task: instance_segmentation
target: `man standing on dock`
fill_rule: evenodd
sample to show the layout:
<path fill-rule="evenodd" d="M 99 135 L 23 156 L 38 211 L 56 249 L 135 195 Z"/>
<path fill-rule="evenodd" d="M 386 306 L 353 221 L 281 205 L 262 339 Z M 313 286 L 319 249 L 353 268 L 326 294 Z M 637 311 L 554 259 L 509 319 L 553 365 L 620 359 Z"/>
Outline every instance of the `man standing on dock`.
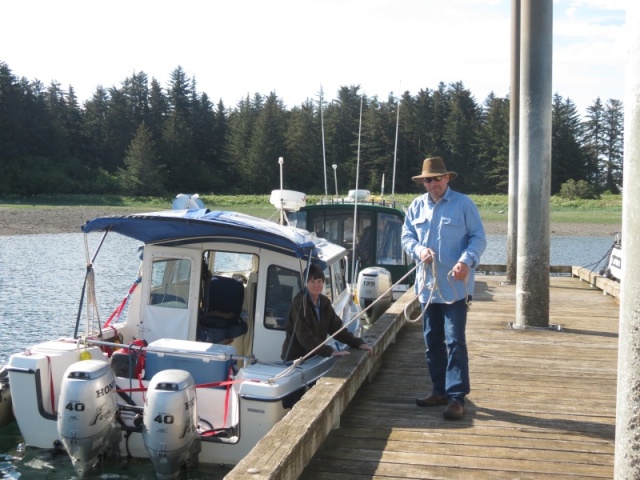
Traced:
<path fill-rule="evenodd" d="M 413 200 L 406 215 L 402 233 L 403 248 L 415 259 L 418 265 L 416 287 L 423 313 L 423 329 L 426 347 L 426 357 L 432 383 L 432 393 L 424 398 L 416 398 L 416 404 L 420 407 L 447 406 L 443 413 L 445 419 L 458 420 L 464 416 L 464 400 L 470 389 L 469 366 L 465 332 L 468 306 L 474 289 L 474 272 L 486 247 L 486 236 L 478 209 L 470 198 L 449 188 L 448 183 L 457 177 L 457 173 L 447 170 L 442 157 L 424 159 L 421 175 L 412 177 L 413 181 L 423 184 L 427 192 Z"/>

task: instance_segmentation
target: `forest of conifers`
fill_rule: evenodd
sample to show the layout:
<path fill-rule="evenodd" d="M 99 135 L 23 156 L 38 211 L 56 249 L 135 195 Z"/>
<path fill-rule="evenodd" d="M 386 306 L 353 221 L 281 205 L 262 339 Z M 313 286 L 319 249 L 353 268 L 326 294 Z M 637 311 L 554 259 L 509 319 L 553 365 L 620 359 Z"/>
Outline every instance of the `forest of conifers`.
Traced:
<path fill-rule="evenodd" d="M 359 188 L 380 192 L 384 173 L 386 194 L 391 192 L 395 157 L 395 193 L 417 192 L 411 177 L 419 173 L 424 157 L 443 156 L 448 168 L 458 173 L 454 189 L 470 194 L 506 193 L 508 189 L 509 145 L 509 98 L 490 94 L 480 105 L 461 81 L 385 99 L 363 96 L 358 85 L 340 87 L 334 99 L 324 99 L 321 112 L 318 92 L 311 92 L 308 101 L 289 108 L 274 93 L 249 95 L 233 107 L 211 99 L 207 93 L 197 91 L 197 84 L 180 66 L 171 72 L 166 88 L 141 71 L 123 80 L 121 86 L 97 87 L 91 98 L 80 105 L 71 85 L 65 90 L 55 81 L 47 85 L 15 75 L 7 64 L 0 61 L 0 190 L 1 196 L 70 193 L 149 195 L 183 192 L 226 194 L 262 194 L 280 187 L 279 156 L 284 158 L 284 188 L 318 194 L 335 192 L 334 172 L 341 195 L 355 187 L 357 163 L 359 157 Z M 623 105 L 618 99 L 594 100 L 582 118 L 572 100 L 555 94 L 552 100 L 552 153 L 551 188 L 554 195 L 567 180 L 584 180 L 598 191 L 618 192 L 622 184 L 623 138 Z"/>

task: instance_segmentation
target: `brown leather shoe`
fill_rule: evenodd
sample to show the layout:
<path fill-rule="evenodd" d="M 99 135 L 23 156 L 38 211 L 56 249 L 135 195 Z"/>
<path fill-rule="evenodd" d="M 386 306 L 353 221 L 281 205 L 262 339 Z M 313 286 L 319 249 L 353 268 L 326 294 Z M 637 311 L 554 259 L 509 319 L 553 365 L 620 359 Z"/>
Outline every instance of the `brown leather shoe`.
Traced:
<path fill-rule="evenodd" d="M 444 395 L 437 393 L 433 393 L 428 396 L 424 398 L 416 398 L 416 405 L 419 407 L 430 407 L 446 405 L 448 404 L 447 397 Z"/>
<path fill-rule="evenodd" d="M 459 420 L 463 418 L 464 414 L 464 406 L 459 400 L 453 399 L 448 402 L 448 407 L 443 413 L 444 418 L 450 420 Z"/>

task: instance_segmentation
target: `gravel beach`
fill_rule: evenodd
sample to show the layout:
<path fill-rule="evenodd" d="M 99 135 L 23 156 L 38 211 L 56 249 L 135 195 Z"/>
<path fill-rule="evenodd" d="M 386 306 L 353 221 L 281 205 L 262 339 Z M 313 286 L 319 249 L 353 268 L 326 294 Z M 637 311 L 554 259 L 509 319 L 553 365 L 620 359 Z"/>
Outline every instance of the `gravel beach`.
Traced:
<path fill-rule="evenodd" d="M 99 216 L 116 215 L 124 215 L 132 213 L 140 213 L 140 209 L 134 209 L 123 207 L 73 206 L 64 206 L 46 207 L 42 206 L 26 207 L 27 206 L 13 207 L 2 206 L 0 210 L 0 236 L 81 232 L 81 227 L 86 221 Z M 578 236 L 607 236 L 621 231 L 621 225 L 603 224 L 563 223 L 551 223 L 551 234 L 555 235 Z M 485 222 L 485 229 L 487 234 L 507 234 L 507 218 L 505 214 L 505 220 L 496 222 Z"/>

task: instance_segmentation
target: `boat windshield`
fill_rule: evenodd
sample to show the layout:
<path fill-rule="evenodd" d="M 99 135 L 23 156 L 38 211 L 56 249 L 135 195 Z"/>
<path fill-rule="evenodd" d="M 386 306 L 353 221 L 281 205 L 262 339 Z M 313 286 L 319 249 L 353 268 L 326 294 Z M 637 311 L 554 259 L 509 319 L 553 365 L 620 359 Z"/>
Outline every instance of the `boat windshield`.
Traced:
<path fill-rule="evenodd" d="M 379 234 L 377 239 L 376 256 L 376 263 L 384 265 L 400 265 L 404 264 L 403 251 L 401 241 L 401 232 L 403 221 L 399 216 L 390 214 L 380 213 L 378 217 L 378 230 Z"/>
<path fill-rule="evenodd" d="M 155 305 L 167 308 L 175 308 L 186 309 L 189 289 L 191 268 L 191 261 L 188 259 L 164 258 L 158 258 L 153 261 L 151 277 L 151 290 L 150 294 L 149 305 Z"/>

